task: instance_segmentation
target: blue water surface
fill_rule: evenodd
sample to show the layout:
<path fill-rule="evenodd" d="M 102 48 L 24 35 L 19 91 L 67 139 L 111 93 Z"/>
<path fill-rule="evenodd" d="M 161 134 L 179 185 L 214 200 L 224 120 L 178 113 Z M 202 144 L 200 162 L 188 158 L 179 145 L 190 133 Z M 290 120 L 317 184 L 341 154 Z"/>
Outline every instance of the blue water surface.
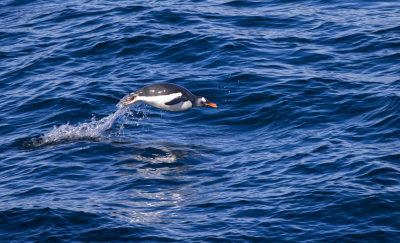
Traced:
<path fill-rule="evenodd" d="M 268 1 L 236 0 L 182 1 L 2 0 L 0 7 L 0 242 L 157 242 L 400 242 L 400 1 L 297 1 L 275 0 Z M 126 108 L 120 103 L 127 94 L 146 85 L 160 82 L 178 84 L 218 104 L 218 108 L 193 108 L 184 112 L 169 112 L 138 103 Z"/>

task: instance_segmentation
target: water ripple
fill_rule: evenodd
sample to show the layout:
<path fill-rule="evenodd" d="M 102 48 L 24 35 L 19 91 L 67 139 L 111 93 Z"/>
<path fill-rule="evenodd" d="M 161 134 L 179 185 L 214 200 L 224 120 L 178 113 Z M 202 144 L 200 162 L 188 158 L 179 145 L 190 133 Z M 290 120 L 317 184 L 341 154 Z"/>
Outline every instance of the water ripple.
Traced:
<path fill-rule="evenodd" d="M 208 241 L 347 242 L 398 242 L 399 194 L 400 169 L 398 147 L 400 114 L 399 43 L 399 4 L 395 1 L 344 2 L 272 0 L 170 1 L 48 1 L 8 0 L 0 3 L 0 113 L 0 188 L 0 225 L 0 241 L 174 241 L 197 242 Z M 120 103 L 128 93 L 149 83 L 174 82 L 218 104 L 218 109 L 193 108 L 181 113 L 166 112 L 144 104 L 123 107 Z"/>

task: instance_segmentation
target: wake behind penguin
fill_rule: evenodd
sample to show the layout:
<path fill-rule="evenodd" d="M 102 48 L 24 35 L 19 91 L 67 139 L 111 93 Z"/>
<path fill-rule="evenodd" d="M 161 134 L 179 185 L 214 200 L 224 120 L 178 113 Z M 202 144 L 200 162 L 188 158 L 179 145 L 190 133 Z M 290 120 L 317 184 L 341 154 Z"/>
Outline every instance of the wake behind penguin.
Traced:
<path fill-rule="evenodd" d="M 128 122 L 126 120 L 128 116 L 133 116 L 133 114 L 127 107 L 122 105 L 121 100 L 117 105 L 117 111 L 106 116 L 99 120 L 95 120 L 94 116 L 90 122 L 79 123 L 78 125 L 70 125 L 69 122 L 66 124 L 58 126 L 54 126 L 53 129 L 48 132 L 43 134 L 37 138 L 32 139 L 32 140 L 24 145 L 27 147 L 37 147 L 45 145 L 59 143 L 67 141 L 88 140 L 97 140 L 105 137 L 108 130 L 111 129 L 116 120 L 123 119 L 120 129 L 122 131 L 123 125 Z"/>
<path fill-rule="evenodd" d="M 217 108 L 216 104 L 209 101 L 204 97 L 194 95 L 186 89 L 178 85 L 166 83 L 159 83 L 146 86 L 133 92 L 121 99 L 117 105 L 118 109 L 117 111 L 99 120 L 92 119 L 92 121 L 79 124 L 75 126 L 71 125 L 68 123 L 58 127 L 54 126 L 52 130 L 42 135 L 37 139 L 33 139 L 30 144 L 34 147 L 65 141 L 88 139 L 98 139 L 104 137 L 104 133 L 113 126 L 114 123 L 117 119 L 126 115 L 133 115 L 130 111 L 127 106 L 138 101 L 142 101 L 152 106 L 169 111 L 183 111 L 193 107 L 199 107 L 208 106 Z"/>

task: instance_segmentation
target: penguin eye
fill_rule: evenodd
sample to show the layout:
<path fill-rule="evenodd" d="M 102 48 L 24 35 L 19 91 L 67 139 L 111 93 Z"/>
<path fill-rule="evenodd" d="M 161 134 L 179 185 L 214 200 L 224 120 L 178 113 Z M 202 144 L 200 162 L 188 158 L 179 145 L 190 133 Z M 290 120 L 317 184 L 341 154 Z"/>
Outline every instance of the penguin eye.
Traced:
<path fill-rule="evenodd" d="M 202 102 L 207 102 L 207 101 L 203 96 L 201 99 Z"/>

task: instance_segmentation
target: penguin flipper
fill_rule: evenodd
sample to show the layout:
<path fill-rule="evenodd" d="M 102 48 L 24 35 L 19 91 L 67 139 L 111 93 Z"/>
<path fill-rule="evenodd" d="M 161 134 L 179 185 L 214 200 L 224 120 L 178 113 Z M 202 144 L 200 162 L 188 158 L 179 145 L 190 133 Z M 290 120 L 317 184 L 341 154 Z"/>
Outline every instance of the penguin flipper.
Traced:
<path fill-rule="evenodd" d="M 178 104 L 178 103 L 187 101 L 188 99 L 182 96 L 180 97 L 178 97 L 170 101 L 165 103 L 165 105 L 173 105 Z"/>

